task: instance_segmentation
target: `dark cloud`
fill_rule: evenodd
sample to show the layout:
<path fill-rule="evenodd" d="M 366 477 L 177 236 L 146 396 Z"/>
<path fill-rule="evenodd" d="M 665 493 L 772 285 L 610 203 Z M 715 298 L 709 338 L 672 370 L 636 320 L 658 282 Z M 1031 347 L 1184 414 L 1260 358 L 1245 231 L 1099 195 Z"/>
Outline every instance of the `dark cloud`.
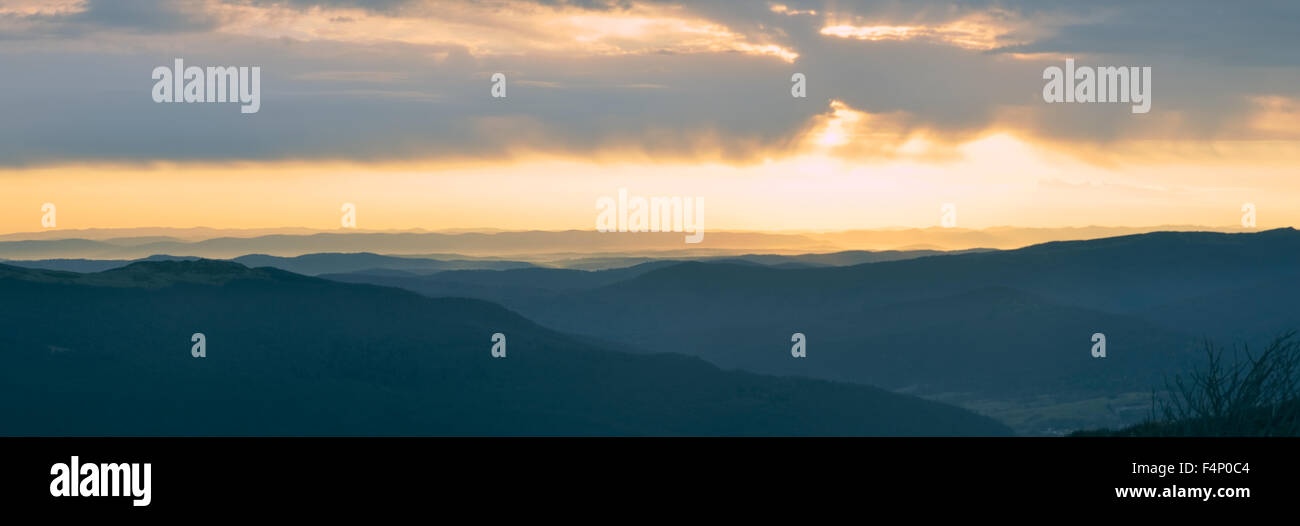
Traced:
<path fill-rule="evenodd" d="M 189 65 L 259 65 L 263 68 L 261 112 L 243 116 L 233 104 L 156 104 L 150 98 L 152 67 L 171 64 L 172 54 L 123 57 L 107 65 L 91 54 L 0 58 L 2 68 L 27 71 L 25 87 L 0 100 L 0 109 L 9 117 L 0 131 L 0 164 L 21 164 L 73 159 L 227 159 L 340 158 L 372 160 L 434 156 L 501 156 L 519 148 L 541 148 L 584 155 L 608 148 L 632 147 L 667 156 L 718 149 L 723 157 L 740 157 L 760 147 L 782 144 L 790 130 L 825 108 L 825 101 L 789 101 L 787 65 L 767 58 L 723 55 L 696 57 L 686 63 L 670 55 L 594 58 L 578 68 L 561 57 L 476 59 L 460 48 L 441 49 L 448 57 L 434 62 L 429 46 L 390 45 L 360 48 L 333 43 L 314 46 L 218 43 L 205 40 L 189 41 L 176 49 Z M 491 99 L 489 76 L 498 70 L 508 73 L 509 98 Z M 92 86 L 70 83 L 66 73 L 97 80 Z M 318 75 L 353 67 L 357 75 Z M 736 74 L 720 79 L 714 72 L 736 67 Z"/>
<path fill-rule="evenodd" d="M 268 6 L 272 5 L 305 8 L 315 7 L 334 8 L 351 8 L 364 9 L 376 12 L 395 12 L 407 7 L 432 4 L 427 0 L 224 0 L 228 3 L 236 4 Z M 568 6 L 591 10 L 603 10 L 632 7 L 633 0 L 531 0 L 531 3 L 550 6 Z M 501 1 L 483 0 L 470 0 L 470 2 L 489 5 L 502 3 Z"/>
<path fill-rule="evenodd" d="M 427 3 L 423 0 L 223 0 L 227 3 L 232 4 L 262 6 L 280 6 L 298 8 L 320 7 L 327 8 L 353 8 L 382 13 L 396 13 L 407 7 Z"/>
<path fill-rule="evenodd" d="M 200 9 L 155 2 L 92 2 L 85 11 L 49 21 L 46 32 L 121 28 L 133 38 L 109 53 L 46 43 L 0 42 L 0 69 L 10 81 L 0 88 L 0 166 L 74 160 L 389 159 L 460 156 L 497 158 L 530 148 L 587 157 L 612 149 L 636 149 L 654 157 L 697 156 L 739 160 L 789 148 L 816 115 L 826 113 L 833 98 L 858 110 L 891 116 L 902 130 L 962 138 L 1005 123 L 1009 111 L 1025 132 L 1051 140 L 1101 142 L 1133 138 L 1225 138 L 1250 116 L 1249 98 L 1261 94 L 1300 95 L 1300 71 L 1291 66 L 1297 44 L 1295 4 L 1254 3 L 1227 10 L 1205 1 L 1143 3 L 1002 2 L 780 2 L 794 9 L 831 9 L 889 23 L 938 23 L 993 9 L 1010 19 L 1052 21 L 1057 29 L 1028 44 L 989 52 L 919 40 L 870 42 L 819 35 L 822 16 L 789 16 L 771 12 L 766 2 L 689 2 L 690 10 L 744 34 L 771 38 L 801 54 L 794 63 L 737 53 L 649 53 L 636 55 L 568 57 L 549 53 L 475 56 L 463 47 L 242 38 L 209 31 L 215 22 Z M 1010 52 L 1047 52 L 1077 55 L 1081 64 L 1152 65 L 1156 78 L 1152 114 L 1135 117 L 1122 105 L 1049 105 L 1041 102 L 1042 70 L 1056 60 L 1011 58 Z M 262 111 L 244 116 L 234 104 L 154 104 L 150 99 L 150 70 L 179 56 L 191 65 L 262 65 Z M 494 71 L 508 74 L 509 98 L 491 99 L 488 79 Z M 794 71 L 808 75 L 808 99 L 791 99 L 789 78 Z M 372 10 L 404 10 L 416 4 L 397 0 L 365 3 Z M 616 10 L 620 2 L 543 2 Z M 344 0 L 293 3 L 297 5 L 354 5 Z M 1157 127 L 1165 115 L 1177 115 L 1177 127 Z M 171 32 L 158 38 L 139 34 Z"/>
<path fill-rule="evenodd" d="M 119 30 L 149 34 L 206 32 L 217 28 L 220 22 L 218 18 L 207 11 L 200 0 L 87 0 L 82 11 L 52 14 L 42 13 L 26 16 L 20 20 L 23 35 L 10 35 L 11 39 L 21 36 L 32 38 L 51 36 L 75 36 L 106 30 Z"/>
<path fill-rule="evenodd" d="M 185 32 L 206 31 L 217 27 L 218 20 L 204 11 L 202 2 L 195 0 L 89 0 L 84 11 L 68 16 L 68 21 L 110 27 L 127 28 L 149 32 Z"/>

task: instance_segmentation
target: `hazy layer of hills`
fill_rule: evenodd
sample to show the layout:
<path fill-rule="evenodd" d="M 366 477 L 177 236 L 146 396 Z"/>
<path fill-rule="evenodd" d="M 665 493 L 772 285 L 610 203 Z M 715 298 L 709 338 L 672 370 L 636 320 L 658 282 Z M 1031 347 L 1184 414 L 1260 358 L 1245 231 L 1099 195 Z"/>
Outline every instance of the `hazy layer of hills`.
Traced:
<path fill-rule="evenodd" d="M 671 250 L 690 256 L 724 255 L 736 251 L 770 247 L 801 252 L 828 252 L 834 250 L 834 245 L 804 236 L 756 233 L 709 233 L 709 241 L 699 247 L 686 244 L 682 233 L 602 233 L 594 231 L 467 233 L 355 233 L 339 231 L 306 235 L 277 234 L 252 237 L 222 237 L 199 240 L 140 238 L 92 240 L 88 239 L 35 239 L 0 241 L 0 259 L 44 259 L 67 258 L 103 259 L 136 259 L 158 254 L 224 259 L 250 254 L 262 254 L 285 257 L 316 253 L 351 252 L 370 252 L 391 255 L 421 255 L 435 253 L 453 253 L 479 257 L 506 257 L 561 258 L 603 253 L 627 256 Z"/>
<path fill-rule="evenodd" d="M 409 256 L 391 256 L 362 252 L 358 253 L 320 253 L 291 257 L 283 257 L 255 254 L 236 257 L 230 260 L 252 267 L 267 266 L 309 275 L 361 272 L 366 274 L 399 276 L 426 275 L 452 270 L 504 270 L 536 267 L 534 263 L 494 258 L 473 258 L 452 254 L 442 254 L 431 257 Z M 586 270 L 600 270 L 630 267 L 646 263 L 697 261 L 767 265 L 782 268 L 797 268 L 850 265 L 870 262 L 902 260 L 946 253 L 932 250 L 910 251 L 855 251 L 795 255 L 751 254 L 690 258 L 674 255 L 659 258 L 603 256 L 566 259 L 548 262 L 545 266 Z M 30 268 L 76 272 L 98 272 L 124 266 L 139 261 L 194 260 L 194 256 L 154 255 L 134 260 L 98 259 L 65 259 L 3 260 L 8 264 Z M 947 253 L 979 252 L 988 250 L 977 249 Z"/>
<path fill-rule="evenodd" d="M 1201 339 L 1258 345 L 1282 330 L 1299 327 L 1300 234 L 1291 228 L 1254 233 L 1165 232 L 1043 244 L 1012 250 L 767 253 L 759 251 L 546 252 L 518 259 L 440 251 L 448 247 L 422 247 L 419 255 L 320 253 L 289 257 L 260 254 L 231 256 L 240 263 L 196 261 L 187 253 L 136 260 L 57 259 L 13 262 L 0 268 L 0 288 L 7 311 L 5 349 L 45 349 L 8 368 L 20 388 L 37 389 L 21 371 L 38 370 L 32 379 L 47 380 L 67 365 L 64 357 L 105 346 L 115 358 L 101 362 L 124 378 L 151 367 L 161 349 L 154 325 L 176 332 L 165 343 L 180 361 L 154 372 L 189 371 L 188 336 L 201 319 L 218 320 L 222 341 L 261 360 L 278 376 L 302 361 L 304 370 L 279 387 L 270 375 L 246 378 L 229 369 L 218 376 L 294 407 L 303 392 L 345 406 L 344 393 L 362 407 L 401 399 L 386 421 L 341 420 L 338 426 L 378 426 L 376 433 L 720 434 L 945 434 L 930 417 L 898 427 L 882 424 L 908 411 L 850 429 L 842 419 L 858 404 L 878 413 L 885 393 L 865 385 L 957 404 L 996 417 L 1025 434 L 1057 434 L 1076 429 L 1128 426 L 1145 416 L 1153 387 L 1198 363 Z M 482 392 L 490 406 L 439 406 L 441 427 L 419 415 L 430 377 L 462 390 L 509 388 L 484 380 L 492 371 L 487 334 L 512 331 L 554 353 L 555 385 L 535 378 L 517 395 L 557 406 L 528 406 L 522 419 L 537 426 L 507 430 L 467 416 L 478 411 L 497 415 L 506 394 Z M 693 413 L 735 414 L 709 426 L 648 400 L 662 398 Z M 132 401 L 162 411 L 148 394 L 162 378 L 145 376 Z M 760 410 L 728 389 L 742 383 L 772 402 Z M 807 336 L 808 358 L 790 357 L 791 334 Z M 340 428 L 289 418 L 284 425 L 333 434 Z M 574 388 L 610 401 L 596 409 L 575 402 Z M 842 390 L 848 398 L 806 399 L 807 389 Z M 558 413 L 573 426 L 544 427 L 537 413 Z M 1107 336 L 1107 358 L 1092 358 L 1093 333 Z M 655 381 L 685 390 L 689 403 L 650 387 Z M 765 428 L 752 422 L 769 412 L 787 420 Z M 446 339 L 466 326 L 484 333 L 464 340 Z M 576 366 L 586 351 L 602 357 L 599 366 Z M 254 399 L 215 401 L 253 411 Z M 375 370 L 423 378 L 408 385 Z M 919 400 L 906 397 L 889 401 L 910 408 Z M 821 384 L 795 376 L 862 385 Z M 713 366 L 770 375 L 722 372 Z M 207 381 L 186 372 L 185 384 Z M 634 385 L 645 391 L 622 392 L 618 385 Z M 285 415 L 267 413 L 258 425 Z M 212 240 L 235 248 L 241 240 Z M 452 378 L 464 365 L 470 377 Z"/>
<path fill-rule="evenodd" d="M 340 283 L 269 268 L 250 269 L 234 262 L 177 260 L 139 262 L 103 272 L 85 274 L 0 265 L 0 435 L 996 435 L 1010 432 L 1004 425 L 955 407 L 861 385 L 723 371 L 699 359 L 671 354 L 626 354 L 543 328 L 498 305 L 474 299 L 430 298 L 398 289 Z M 491 334 L 507 334 L 507 358 L 491 358 Z M 191 357 L 191 334 L 205 334 L 207 358 Z"/>
<path fill-rule="evenodd" d="M 1203 337 L 1258 344 L 1284 329 L 1300 326 L 1300 312 L 1293 307 L 1300 276 L 1300 232 L 1284 229 L 1251 234 L 1157 233 L 1075 242 L 1054 242 L 1016 250 L 938 256 L 840 267 L 782 268 L 750 264 L 692 262 L 626 269 L 631 278 L 605 271 L 581 274 L 553 269 L 447 272 L 426 276 L 330 275 L 334 279 L 401 287 L 432 296 L 469 296 L 497 301 L 546 326 L 644 350 L 691 354 L 725 367 L 782 375 L 799 375 L 863 383 L 945 399 L 1015 418 L 1019 431 L 1049 433 L 1067 429 L 1124 425 L 1144 416 L 1140 401 L 1169 374 L 1186 370 L 1198 357 L 1197 345 Z M 790 337 L 797 331 L 808 337 L 809 358 L 789 359 Z M 1109 356 L 1097 360 L 1090 355 L 1093 333 L 1106 334 Z"/>
<path fill-rule="evenodd" d="M 1239 232 L 1243 229 L 1182 226 L 1142 227 L 1023 228 L 1001 227 L 978 230 L 939 227 L 828 232 L 707 232 L 703 242 L 697 245 L 685 244 L 683 233 L 601 233 L 593 231 L 378 231 L 286 229 L 234 230 L 204 229 L 133 229 L 51 230 L 0 235 L 0 259 L 20 260 L 73 258 L 133 260 L 159 254 L 225 259 L 252 254 L 292 257 L 306 254 L 368 252 L 390 255 L 460 254 L 464 257 L 498 257 L 540 262 L 597 256 L 612 257 L 696 258 L 754 253 L 785 254 L 827 253 L 860 250 L 959 250 L 979 248 L 1010 249 L 1048 241 L 1089 239 L 1155 231 L 1216 230 Z"/>

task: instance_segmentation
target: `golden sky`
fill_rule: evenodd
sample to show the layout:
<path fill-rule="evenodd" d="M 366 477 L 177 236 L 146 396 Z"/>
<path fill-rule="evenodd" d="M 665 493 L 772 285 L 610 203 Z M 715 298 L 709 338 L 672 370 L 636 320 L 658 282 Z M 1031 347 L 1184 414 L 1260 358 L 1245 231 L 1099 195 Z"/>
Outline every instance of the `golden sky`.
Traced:
<path fill-rule="evenodd" d="M 1254 204 L 1261 229 L 1300 224 L 1300 78 L 1295 57 L 1274 48 L 1299 38 L 1275 19 L 1295 8 L 1268 2 L 1232 15 L 1193 9 L 1174 21 L 1120 2 L 1073 8 L 1010 2 L 996 9 L 960 3 L 718 2 L 289 2 L 195 0 L 120 2 L 0 2 L 0 69 L 9 83 L 0 104 L 0 233 L 42 230 L 42 204 L 53 203 L 60 229 L 164 226 L 339 228 L 340 205 L 354 202 L 361 229 L 594 229 L 597 200 L 625 189 L 632 195 L 702 197 L 708 230 L 835 230 L 938 225 L 943 204 L 954 204 L 961 227 L 1199 224 L 1209 226 L 1239 225 L 1243 203 Z M 176 58 L 193 65 L 260 66 L 262 71 L 261 111 L 246 116 L 229 104 L 158 104 L 150 99 L 152 69 Z M 1043 70 L 1068 58 L 1094 65 L 1153 67 L 1152 111 L 1133 115 L 1126 104 L 1048 104 L 1042 100 Z M 1220 32 L 1191 43 L 1157 36 L 1215 24 Z M 807 76 L 807 98 L 790 97 L 793 73 Z M 506 75 L 508 97 L 491 98 L 491 76 Z"/>

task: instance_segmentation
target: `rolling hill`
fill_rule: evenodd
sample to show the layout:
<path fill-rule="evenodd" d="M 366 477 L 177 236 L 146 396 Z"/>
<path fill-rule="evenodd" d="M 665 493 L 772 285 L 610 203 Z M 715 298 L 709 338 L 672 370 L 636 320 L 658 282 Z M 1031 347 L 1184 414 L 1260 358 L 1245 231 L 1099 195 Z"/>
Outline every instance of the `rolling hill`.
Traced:
<path fill-rule="evenodd" d="M 442 283 L 395 277 L 382 282 L 427 294 L 489 297 L 550 328 L 656 352 L 676 352 L 702 357 L 720 366 L 772 374 L 806 376 L 863 383 L 959 402 L 976 409 L 999 405 L 1030 416 L 1019 431 L 1116 425 L 1142 416 L 1106 401 L 1148 393 L 1167 375 L 1196 364 L 1200 338 L 1269 338 L 1297 320 L 1288 306 L 1300 256 L 1300 234 L 1291 228 L 1256 233 L 1162 232 L 1083 241 L 1053 242 L 1015 250 L 948 255 L 838 267 L 778 268 L 748 264 L 690 262 L 656 268 L 610 284 L 555 290 L 539 277 L 529 290 L 478 287 L 449 273 Z M 787 360 L 792 332 L 807 335 L 809 359 Z M 1107 336 L 1108 356 L 1103 361 L 1090 356 L 1094 332 Z M 1058 410 L 1067 404 L 1074 415 L 1062 417 Z M 476 274 L 473 281 L 489 283 L 491 278 Z M 337 279 L 373 281 L 357 275 Z"/>
<path fill-rule="evenodd" d="M 474 299 L 430 298 L 393 288 L 339 283 L 268 268 L 252 269 L 230 261 L 144 261 L 104 272 L 84 274 L 0 265 L 0 435 L 952 435 L 1003 435 L 1010 431 L 997 422 L 956 407 L 860 385 L 724 371 L 699 359 L 673 354 L 627 354 L 607 350 L 541 327 L 498 305 Z M 507 334 L 507 358 L 491 357 L 492 333 Z M 205 334 L 206 358 L 191 357 L 192 334 Z"/>

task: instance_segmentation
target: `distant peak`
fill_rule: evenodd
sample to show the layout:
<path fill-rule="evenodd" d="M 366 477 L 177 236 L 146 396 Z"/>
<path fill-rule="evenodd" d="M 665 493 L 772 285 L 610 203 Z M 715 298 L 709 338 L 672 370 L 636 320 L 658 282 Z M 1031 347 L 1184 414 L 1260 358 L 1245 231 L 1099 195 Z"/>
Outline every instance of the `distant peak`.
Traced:
<path fill-rule="evenodd" d="M 205 284 L 216 285 L 239 279 L 257 279 L 268 280 L 281 279 L 294 275 L 290 273 L 269 268 L 250 268 L 242 264 L 230 261 L 202 259 L 192 260 L 168 260 L 138 261 L 122 267 L 91 274 L 81 275 L 79 281 L 86 284 L 109 286 L 164 286 L 182 283 Z"/>
<path fill-rule="evenodd" d="M 217 275 L 242 274 L 253 272 L 250 268 L 238 263 L 230 261 L 203 259 L 183 260 L 156 259 L 152 260 L 137 261 L 122 267 L 98 273 L 102 275 L 117 273 L 148 272 L 159 274 L 174 274 L 195 273 Z"/>

